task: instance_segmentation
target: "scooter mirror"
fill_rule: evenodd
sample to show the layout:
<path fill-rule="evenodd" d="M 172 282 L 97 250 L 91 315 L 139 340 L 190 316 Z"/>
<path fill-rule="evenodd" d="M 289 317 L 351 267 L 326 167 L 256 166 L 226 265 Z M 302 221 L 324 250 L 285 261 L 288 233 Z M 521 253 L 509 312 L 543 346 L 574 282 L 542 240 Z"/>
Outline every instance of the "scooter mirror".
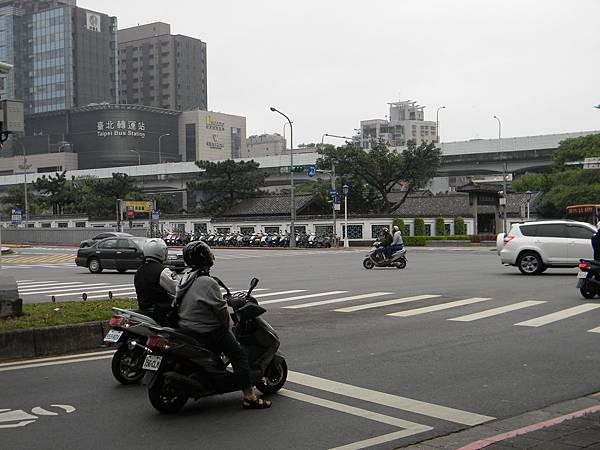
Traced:
<path fill-rule="evenodd" d="M 255 277 L 251 280 L 250 284 L 250 288 L 247 294 L 247 296 L 250 296 L 254 288 L 258 285 L 259 281 L 259 279 Z"/>

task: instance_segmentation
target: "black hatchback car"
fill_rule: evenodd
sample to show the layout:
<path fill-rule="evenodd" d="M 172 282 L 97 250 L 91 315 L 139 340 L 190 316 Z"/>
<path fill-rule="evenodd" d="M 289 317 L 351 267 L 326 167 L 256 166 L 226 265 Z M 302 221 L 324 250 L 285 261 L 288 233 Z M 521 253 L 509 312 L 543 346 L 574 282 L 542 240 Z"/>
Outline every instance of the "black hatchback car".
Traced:
<path fill-rule="evenodd" d="M 75 262 L 77 266 L 87 267 L 91 273 L 100 273 L 105 269 L 109 269 L 116 270 L 120 273 L 124 273 L 128 270 L 137 270 L 143 261 L 143 250 L 144 243 L 150 238 L 140 237 L 113 237 L 104 239 L 93 244 L 89 247 L 79 248 Z M 186 267 L 185 263 L 181 254 L 170 253 L 166 266 L 175 272 L 180 273 L 184 271 Z"/>
<path fill-rule="evenodd" d="M 114 232 L 104 232 L 97 235 L 90 239 L 84 240 L 80 242 L 80 248 L 93 246 L 92 245 L 95 243 L 106 238 L 113 237 L 134 237 L 131 234 L 123 232 Z"/>

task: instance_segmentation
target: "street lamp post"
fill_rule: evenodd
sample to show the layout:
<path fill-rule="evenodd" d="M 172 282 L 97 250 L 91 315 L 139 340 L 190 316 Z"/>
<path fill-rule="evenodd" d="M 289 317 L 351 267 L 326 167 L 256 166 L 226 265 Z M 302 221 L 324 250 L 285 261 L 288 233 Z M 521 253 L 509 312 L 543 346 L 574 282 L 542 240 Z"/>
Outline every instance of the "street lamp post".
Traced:
<path fill-rule="evenodd" d="M 292 122 L 289 117 L 280 111 L 273 107 L 270 107 L 270 110 L 279 114 L 286 118 L 290 126 L 290 183 L 291 189 L 290 196 L 291 212 L 290 235 L 290 241 L 289 245 L 291 249 L 296 247 L 295 229 L 295 220 L 296 212 L 295 207 L 294 184 L 294 175 L 293 168 L 294 170 L 293 159 L 293 127 Z"/>
<path fill-rule="evenodd" d="M 23 170 L 24 180 L 24 198 L 25 220 L 25 228 L 28 228 L 29 216 L 28 194 L 27 179 L 27 170 L 32 167 L 27 163 L 27 159 L 26 150 L 24 143 L 19 139 L 15 139 L 21 146 L 23 153 L 23 164 L 18 167 Z"/>
<path fill-rule="evenodd" d="M 439 110 L 447 108 L 444 106 L 440 106 L 442 107 L 438 107 L 436 113 L 436 139 L 438 144 L 440 143 L 439 124 Z"/>
<path fill-rule="evenodd" d="M 526 203 L 527 208 L 526 215 L 528 221 L 530 218 L 530 203 L 532 196 L 532 191 L 528 190 L 526 193 L 527 205 Z"/>
<path fill-rule="evenodd" d="M 344 184 L 343 189 L 343 193 L 345 198 L 344 207 L 344 211 L 345 215 L 344 224 L 345 229 L 344 236 L 344 248 L 349 248 L 348 233 L 348 200 L 349 186 L 346 184 Z"/>
<path fill-rule="evenodd" d="M 130 152 L 136 153 L 138 157 L 138 165 L 141 165 L 141 157 L 140 153 L 136 150 L 132 149 L 130 149 Z"/>
<path fill-rule="evenodd" d="M 507 172 L 507 163 L 504 159 L 503 170 L 503 193 L 505 200 L 503 215 L 503 233 L 507 233 L 507 219 L 508 197 L 507 186 L 506 182 Z M 499 118 L 495 115 L 492 117 L 497 120 L 498 124 L 498 149 L 499 157 L 501 157 L 501 122 Z"/>
<path fill-rule="evenodd" d="M 333 236 L 334 246 L 336 247 L 338 246 L 337 231 L 337 225 L 335 203 L 335 196 L 332 195 L 332 202 L 333 224 Z M 325 171 L 321 170 L 318 172 L 327 173 L 330 175 L 331 183 L 331 189 L 332 191 L 336 189 L 336 184 L 335 165 L 332 159 L 331 167 L 331 171 Z M 323 134 L 321 144 L 321 150 L 323 149 L 324 141 L 324 137 L 330 134 Z"/>
<path fill-rule="evenodd" d="M 158 139 L 158 152 L 159 164 L 162 163 L 161 146 L 161 139 L 166 136 L 170 136 L 172 134 L 168 133 L 164 133 L 166 134 L 161 134 Z"/>

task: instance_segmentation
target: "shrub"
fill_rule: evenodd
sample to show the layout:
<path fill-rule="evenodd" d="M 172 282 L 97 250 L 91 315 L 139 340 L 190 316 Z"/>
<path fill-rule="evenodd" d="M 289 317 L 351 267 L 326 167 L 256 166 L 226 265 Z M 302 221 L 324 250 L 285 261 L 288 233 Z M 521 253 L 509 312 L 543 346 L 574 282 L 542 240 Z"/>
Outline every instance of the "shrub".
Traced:
<path fill-rule="evenodd" d="M 464 221 L 465 220 L 461 217 L 456 217 L 454 220 L 454 234 L 457 235 L 465 235 L 466 233 L 466 229 Z"/>
<path fill-rule="evenodd" d="M 415 219 L 414 228 L 414 236 L 425 236 L 425 223 L 423 219 L 419 218 Z"/>
<path fill-rule="evenodd" d="M 436 219 L 435 227 L 436 231 L 436 236 L 444 236 L 446 235 L 444 218 L 440 217 Z"/>
<path fill-rule="evenodd" d="M 400 231 L 404 234 L 405 229 L 405 225 L 404 220 L 400 218 L 396 218 L 393 222 L 393 226 L 398 226 Z"/>
<path fill-rule="evenodd" d="M 404 244 L 407 246 L 426 246 L 426 237 L 424 236 L 405 236 L 407 237 L 403 237 Z"/>

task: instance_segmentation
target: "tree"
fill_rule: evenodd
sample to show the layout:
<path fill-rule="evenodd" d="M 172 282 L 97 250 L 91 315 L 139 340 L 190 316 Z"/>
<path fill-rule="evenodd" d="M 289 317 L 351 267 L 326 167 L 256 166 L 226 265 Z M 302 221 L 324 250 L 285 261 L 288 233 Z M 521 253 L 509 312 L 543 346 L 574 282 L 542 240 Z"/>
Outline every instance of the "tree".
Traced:
<path fill-rule="evenodd" d="M 369 197 L 370 211 L 391 213 L 406 201 L 407 196 L 419 189 L 424 188 L 435 175 L 441 160 L 441 151 L 434 143 L 417 145 L 414 141 L 409 141 L 406 149 L 401 152 L 395 152 L 382 143 L 377 144 L 368 152 L 350 145 L 334 149 L 322 149 L 322 157 L 316 162 L 320 168 L 328 168 L 335 164 L 337 172 L 353 180 L 352 188 L 353 197 L 362 192 Z M 399 200 L 391 200 L 390 195 L 393 189 L 403 187 Z"/>
<path fill-rule="evenodd" d="M 7 191 L 6 196 L 2 197 L 2 205 L 1 212 L 9 218 L 12 208 L 18 208 L 22 210 L 23 217 L 25 214 L 25 198 L 23 185 L 13 185 Z M 44 207 L 38 195 L 34 191 L 30 190 L 28 192 L 28 209 L 30 215 L 38 214 L 42 212 Z"/>
<path fill-rule="evenodd" d="M 593 134 L 580 137 L 567 139 L 560 142 L 558 150 L 553 155 L 556 170 L 563 170 L 566 162 L 582 161 L 588 157 L 600 157 L 600 134 Z"/>
<path fill-rule="evenodd" d="M 454 218 L 454 235 L 456 236 L 465 235 L 466 233 L 464 218 L 459 216 Z"/>
<path fill-rule="evenodd" d="M 188 183 L 188 188 L 192 191 L 199 191 L 203 194 L 202 209 L 209 213 L 218 215 L 229 209 L 242 199 L 251 197 L 261 192 L 260 188 L 265 186 L 266 174 L 259 170 L 259 164 L 253 161 L 244 161 L 236 162 L 230 159 L 225 161 L 214 162 L 208 161 L 196 161 L 197 166 L 205 170 L 200 176 L 200 180 Z"/>
<path fill-rule="evenodd" d="M 435 226 L 436 230 L 436 235 L 439 236 L 445 236 L 446 234 L 445 226 L 445 222 L 443 217 L 438 217 L 436 220 Z"/>
<path fill-rule="evenodd" d="M 66 170 L 61 173 L 56 173 L 55 177 L 43 175 L 42 177 L 37 179 L 32 185 L 42 196 L 42 200 L 51 209 L 53 214 L 57 215 L 61 215 L 65 213 L 65 208 L 69 208 L 73 202 L 74 198 L 73 193 L 66 177 Z"/>

